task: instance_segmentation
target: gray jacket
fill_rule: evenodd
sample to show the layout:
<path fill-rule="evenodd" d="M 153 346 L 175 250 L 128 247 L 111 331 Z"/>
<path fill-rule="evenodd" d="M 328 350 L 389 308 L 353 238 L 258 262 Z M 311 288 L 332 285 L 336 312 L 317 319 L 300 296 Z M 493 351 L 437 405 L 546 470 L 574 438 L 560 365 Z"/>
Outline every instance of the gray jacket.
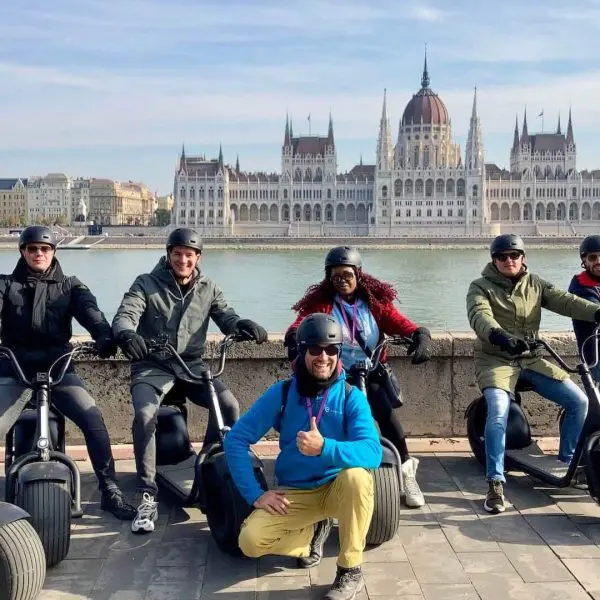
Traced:
<path fill-rule="evenodd" d="M 113 332 L 116 337 L 126 330 L 133 330 L 146 339 L 167 335 L 169 343 L 173 345 L 194 373 L 206 368 L 202 360 L 210 317 L 224 334 L 233 333 L 240 318 L 224 297 L 222 292 L 213 280 L 201 274 L 198 268 L 189 289 L 183 294 L 167 262 L 166 257 L 162 257 L 151 273 L 139 275 L 123 298 L 112 324 Z M 183 372 L 173 359 L 162 359 L 151 357 L 147 360 L 133 362 L 132 367 L 132 386 L 142 380 L 166 392 L 172 385 L 175 376 L 182 377 Z"/>

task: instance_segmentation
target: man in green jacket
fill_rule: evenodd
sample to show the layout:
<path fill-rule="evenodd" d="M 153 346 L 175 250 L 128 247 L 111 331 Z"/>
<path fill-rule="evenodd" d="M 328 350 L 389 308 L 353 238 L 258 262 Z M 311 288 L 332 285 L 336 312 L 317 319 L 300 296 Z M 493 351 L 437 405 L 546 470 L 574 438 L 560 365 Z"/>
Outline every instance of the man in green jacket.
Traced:
<path fill-rule="evenodd" d="M 494 238 L 490 250 L 492 259 L 483 270 L 482 277 L 472 282 L 467 295 L 467 311 L 470 324 L 477 335 L 474 348 L 475 363 L 478 384 L 486 400 L 487 414 L 485 433 L 488 490 L 483 508 L 490 513 L 504 512 L 504 494 L 503 496 L 505 440 L 506 428 L 510 403 L 518 378 L 528 381 L 540 395 L 565 408 L 565 418 L 561 427 L 558 460 L 569 464 L 576 447 L 587 413 L 588 400 L 582 390 L 570 380 L 568 374 L 556 365 L 542 358 L 539 351 L 529 351 L 528 343 L 538 338 L 542 307 L 559 314 L 579 320 L 600 322 L 600 311 L 598 305 L 561 290 L 528 271 L 524 262 L 525 254 L 524 243 L 518 235 L 506 234 Z"/>
<path fill-rule="evenodd" d="M 152 532 L 157 518 L 156 454 L 155 435 L 157 416 L 161 401 L 177 380 L 187 397 L 197 404 L 208 408 L 210 401 L 206 385 L 190 381 L 174 358 L 163 359 L 149 354 L 145 340 L 167 336 L 169 342 L 183 358 L 188 368 L 196 375 L 206 370 L 203 355 L 209 321 L 213 320 L 224 334 L 235 333 L 260 344 L 267 340 L 267 332 L 258 324 L 248 319 L 241 319 L 225 299 L 222 292 L 213 280 L 201 274 L 199 266 L 202 252 L 202 243 L 199 234 L 192 229 L 182 228 L 172 231 L 167 240 L 167 253 L 150 273 L 138 276 L 124 297 L 113 321 L 113 333 L 126 357 L 131 360 L 131 390 L 135 415 L 133 427 L 134 454 L 136 459 L 138 508 L 132 527 L 132 532 Z M 239 417 L 239 403 L 222 382 L 216 379 L 214 383 L 225 424 L 231 427 Z M 210 412 L 204 444 L 215 441 L 219 433 L 215 415 Z"/>

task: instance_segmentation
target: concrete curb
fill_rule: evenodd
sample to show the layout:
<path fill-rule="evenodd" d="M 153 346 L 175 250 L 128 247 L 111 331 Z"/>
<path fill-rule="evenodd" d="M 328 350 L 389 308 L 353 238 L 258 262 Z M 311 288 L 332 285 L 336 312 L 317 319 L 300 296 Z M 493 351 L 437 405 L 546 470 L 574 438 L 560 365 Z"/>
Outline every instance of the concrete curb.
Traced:
<path fill-rule="evenodd" d="M 449 438 L 410 438 L 407 441 L 410 453 L 438 453 L 459 452 L 470 453 L 468 439 L 463 437 L 453 437 Z M 264 440 L 252 447 L 260 457 L 275 457 L 279 452 L 278 441 Z M 115 460 L 134 460 L 133 444 L 118 444 L 112 446 L 113 455 Z M 67 446 L 67 453 L 74 461 L 84 461 L 89 460 L 86 446 L 82 445 Z M 544 450 L 550 452 L 557 452 L 560 438 L 554 437 L 537 438 L 539 446 Z M 5 451 L 3 446 L 0 450 L 0 460 L 4 462 Z M 193 447 L 198 451 L 202 443 L 192 443 Z"/>

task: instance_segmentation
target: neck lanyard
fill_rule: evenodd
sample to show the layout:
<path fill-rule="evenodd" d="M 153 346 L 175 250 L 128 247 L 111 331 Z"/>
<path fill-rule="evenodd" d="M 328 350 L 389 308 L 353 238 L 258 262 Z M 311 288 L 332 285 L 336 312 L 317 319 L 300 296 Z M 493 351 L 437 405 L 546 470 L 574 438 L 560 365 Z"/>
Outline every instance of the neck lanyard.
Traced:
<path fill-rule="evenodd" d="M 346 313 L 345 307 L 342 302 L 338 302 L 338 306 L 339 306 L 342 317 L 347 328 L 351 335 L 351 341 L 352 345 L 356 345 L 356 341 L 355 337 L 357 317 L 357 302 L 356 299 L 353 305 L 352 320 L 352 326 L 351 328 Z"/>
<path fill-rule="evenodd" d="M 329 389 L 327 389 L 324 394 L 321 403 L 316 419 L 317 426 L 320 421 L 327 399 L 329 391 Z M 310 424 L 310 420 L 313 418 L 311 402 L 309 398 L 305 398 L 305 401 L 309 418 L 309 426 Z"/>

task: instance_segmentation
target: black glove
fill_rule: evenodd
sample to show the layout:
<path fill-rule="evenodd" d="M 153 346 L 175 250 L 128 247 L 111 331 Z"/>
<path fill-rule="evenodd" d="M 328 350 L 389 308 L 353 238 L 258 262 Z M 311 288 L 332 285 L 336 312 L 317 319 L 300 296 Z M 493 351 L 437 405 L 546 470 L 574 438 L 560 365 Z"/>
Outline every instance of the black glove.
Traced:
<path fill-rule="evenodd" d="M 523 340 L 503 330 L 498 328 L 491 331 L 488 338 L 491 343 L 499 347 L 504 351 L 512 355 L 520 355 L 529 350 L 528 344 Z"/>
<path fill-rule="evenodd" d="M 116 355 L 118 345 L 114 337 L 110 334 L 96 340 L 95 342 L 96 351 L 99 357 L 103 359 L 107 359 Z"/>
<path fill-rule="evenodd" d="M 246 339 L 255 340 L 257 344 L 261 344 L 267 341 L 268 335 L 266 330 L 255 322 L 249 319 L 240 319 L 237 323 L 235 329 L 235 333 L 241 337 Z"/>
<path fill-rule="evenodd" d="M 297 329 L 289 329 L 284 338 L 284 345 L 287 349 L 288 356 L 288 360 L 291 362 L 296 359 L 298 353 L 297 342 L 296 337 Z"/>
<path fill-rule="evenodd" d="M 132 330 L 126 330 L 121 333 L 118 338 L 118 344 L 125 356 L 131 361 L 142 360 L 148 356 L 148 350 L 144 338 Z"/>
<path fill-rule="evenodd" d="M 412 341 L 408 348 L 407 353 L 409 355 L 413 355 L 412 364 L 421 364 L 428 361 L 431 357 L 432 352 L 431 343 L 431 335 L 429 330 L 424 327 L 420 327 L 412 334 Z"/>

